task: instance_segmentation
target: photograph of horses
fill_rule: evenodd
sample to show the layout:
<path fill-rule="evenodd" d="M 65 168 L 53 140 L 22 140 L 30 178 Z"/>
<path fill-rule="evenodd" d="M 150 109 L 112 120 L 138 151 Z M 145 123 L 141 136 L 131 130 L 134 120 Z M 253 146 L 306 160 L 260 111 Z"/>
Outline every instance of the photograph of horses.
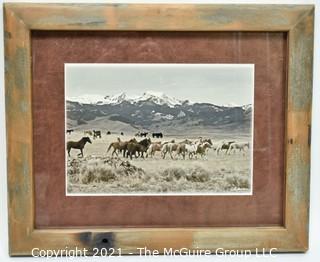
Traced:
<path fill-rule="evenodd" d="M 65 113 L 66 195 L 225 195 L 252 194 L 252 189 L 254 86 L 254 64 L 65 64 Z"/>

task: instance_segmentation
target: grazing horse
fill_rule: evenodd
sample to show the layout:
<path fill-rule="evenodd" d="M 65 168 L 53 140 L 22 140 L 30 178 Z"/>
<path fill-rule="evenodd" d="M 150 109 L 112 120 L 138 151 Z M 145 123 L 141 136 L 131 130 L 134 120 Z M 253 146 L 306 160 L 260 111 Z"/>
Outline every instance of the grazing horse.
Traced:
<path fill-rule="evenodd" d="M 137 151 L 140 157 L 144 158 L 144 152 L 146 152 L 151 143 L 151 139 L 150 138 L 146 138 L 137 143 L 135 142 L 129 142 L 127 146 L 127 157 L 130 156 L 131 161 L 132 159 L 132 155 L 134 155 L 136 156 Z"/>
<path fill-rule="evenodd" d="M 100 139 L 101 137 L 101 131 L 97 130 L 93 130 L 93 139 L 95 139 L 99 137 Z"/>
<path fill-rule="evenodd" d="M 235 153 L 236 153 L 236 149 L 239 149 L 239 153 L 240 152 L 242 151 L 244 155 L 246 146 L 249 150 L 249 142 L 234 142 L 236 143 L 232 143 L 229 148 L 228 152 L 229 156 L 232 151 Z"/>
<path fill-rule="evenodd" d="M 80 154 L 83 158 L 83 149 L 85 145 L 87 142 L 91 144 L 92 143 L 89 137 L 83 137 L 78 141 L 68 141 L 67 144 L 67 148 L 69 158 L 70 156 L 70 152 L 72 148 L 77 149 L 79 149 L 81 153 L 78 154 L 78 157 Z"/>
<path fill-rule="evenodd" d="M 72 134 L 70 133 L 74 132 L 74 129 L 67 129 L 66 132 L 68 134 Z"/>
<path fill-rule="evenodd" d="M 112 157 L 115 153 L 118 156 L 117 150 L 118 151 L 121 153 L 123 150 L 123 156 L 125 156 L 125 151 L 126 153 L 128 143 L 133 142 L 137 143 L 137 140 L 134 138 L 128 141 L 121 141 L 119 137 L 117 142 L 112 142 L 109 146 L 107 150 L 107 154 L 109 152 L 111 148 L 113 148 Z"/>
<path fill-rule="evenodd" d="M 87 135 L 92 136 L 93 134 L 93 132 L 89 130 L 85 130 L 84 133 L 84 135 Z"/>
<path fill-rule="evenodd" d="M 155 138 L 163 138 L 163 133 L 159 132 L 160 133 L 152 133 L 152 137 Z"/>

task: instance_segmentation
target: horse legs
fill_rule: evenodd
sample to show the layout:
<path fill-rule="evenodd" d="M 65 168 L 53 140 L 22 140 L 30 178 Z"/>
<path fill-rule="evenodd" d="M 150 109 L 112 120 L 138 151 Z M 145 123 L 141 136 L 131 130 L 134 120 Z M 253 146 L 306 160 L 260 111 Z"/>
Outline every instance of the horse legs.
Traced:
<path fill-rule="evenodd" d="M 164 151 L 160 153 L 164 154 L 162 156 L 163 159 L 165 159 L 166 153 L 168 152 Z"/>
<path fill-rule="evenodd" d="M 240 148 L 239 152 L 241 152 L 239 153 L 243 152 L 243 157 L 245 154 L 244 148 Z"/>
<path fill-rule="evenodd" d="M 80 156 L 80 154 L 83 158 L 83 149 L 80 149 L 80 153 L 77 155 Z"/>
<path fill-rule="evenodd" d="M 118 153 L 115 151 L 118 149 L 114 149 L 113 153 L 112 151 L 112 157 L 115 153 L 118 158 Z"/>
<path fill-rule="evenodd" d="M 170 154 L 171 159 L 174 159 L 172 153 L 172 151 L 169 152 Z"/>
<path fill-rule="evenodd" d="M 68 155 L 70 158 L 70 154 L 71 148 L 68 148 Z"/>

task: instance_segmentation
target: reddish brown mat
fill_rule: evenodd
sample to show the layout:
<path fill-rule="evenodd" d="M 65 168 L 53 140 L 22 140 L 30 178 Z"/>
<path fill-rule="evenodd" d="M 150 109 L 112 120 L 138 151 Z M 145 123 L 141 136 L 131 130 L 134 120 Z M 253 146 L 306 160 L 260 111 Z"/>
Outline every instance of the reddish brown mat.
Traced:
<path fill-rule="evenodd" d="M 86 32 L 36 31 L 32 33 L 33 79 L 33 104 L 35 207 L 35 224 L 36 228 L 57 227 L 102 226 L 173 226 L 244 226 L 283 225 L 284 177 L 285 92 L 286 82 L 287 34 L 278 32 L 273 33 L 193 32 Z M 187 196 L 103 197 L 65 197 L 64 106 L 64 63 L 255 63 L 254 158 L 253 196 Z"/>

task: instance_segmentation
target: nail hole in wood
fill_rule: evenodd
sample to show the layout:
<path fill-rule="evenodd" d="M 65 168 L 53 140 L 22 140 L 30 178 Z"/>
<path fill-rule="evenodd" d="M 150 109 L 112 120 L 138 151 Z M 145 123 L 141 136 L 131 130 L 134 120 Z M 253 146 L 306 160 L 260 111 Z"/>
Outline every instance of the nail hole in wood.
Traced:
<path fill-rule="evenodd" d="M 102 241 L 102 243 L 108 243 L 110 241 L 106 238 L 103 238 Z"/>

